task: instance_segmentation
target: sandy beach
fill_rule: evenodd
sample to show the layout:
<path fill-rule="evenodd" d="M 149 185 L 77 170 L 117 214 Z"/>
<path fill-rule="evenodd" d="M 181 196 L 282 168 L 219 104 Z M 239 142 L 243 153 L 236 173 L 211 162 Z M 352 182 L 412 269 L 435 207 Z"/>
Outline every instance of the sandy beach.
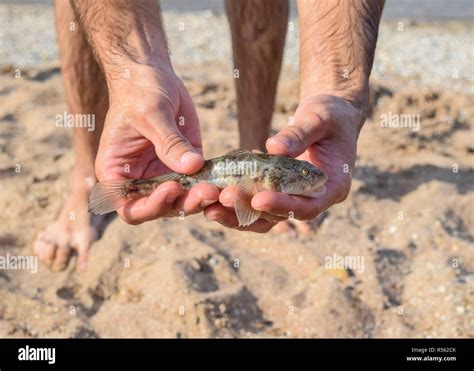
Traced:
<path fill-rule="evenodd" d="M 87 273 L 76 273 L 72 263 L 65 272 L 55 273 L 40 265 L 37 271 L 0 269 L 0 337 L 345 337 L 349 338 L 396 337 L 472 337 L 474 333 L 474 155 L 473 24 L 464 22 L 431 23 L 405 22 L 401 32 L 397 20 L 382 23 L 371 85 L 371 114 L 361 134 L 352 191 L 348 199 L 319 216 L 309 237 L 271 232 L 261 235 L 226 229 L 198 215 L 179 219 L 162 219 L 136 226 L 126 225 L 119 217 L 112 218 L 91 251 L 91 262 Z M 69 172 L 73 163 L 70 129 L 55 127 L 55 116 L 67 110 L 54 40 L 53 15 L 51 7 L 1 5 L 0 18 L 6 20 L 0 47 L 0 208 L 0 255 L 31 256 L 33 236 L 56 217 L 67 194 Z M 235 95 L 226 17 L 210 13 L 168 13 L 164 15 L 174 64 L 195 102 L 201 124 L 205 155 L 209 159 L 236 147 L 238 142 Z M 284 68 L 280 82 L 273 120 L 274 132 L 285 126 L 298 104 L 298 36 L 296 19 L 295 30 L 288 33 Z M 419 118 L 407 126 L 393 124 L 392 115 Z M 334 264 L 346 256 L 358 264 L 351 270 Z M 24 34 L 34 15 L 37 30 Z M 186 33 L 178 31 L 178 23 L 184 21 Z M 190 41 L 189 34 L 198 35 Z"/>

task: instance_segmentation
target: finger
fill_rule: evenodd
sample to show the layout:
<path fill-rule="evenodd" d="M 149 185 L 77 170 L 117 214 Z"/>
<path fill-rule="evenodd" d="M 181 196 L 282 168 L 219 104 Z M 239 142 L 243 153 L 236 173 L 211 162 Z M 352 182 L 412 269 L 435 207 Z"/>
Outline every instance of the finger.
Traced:
<path fill-rule="evenodd" d="M 182 196 L 178 198 L 174 205 L 174 210 L 179 211 L 183 211 L 185 215 L 190 215 L 198 213 L 204 210 L 208 206 L 218 201 L 219 197 L 219 190 L 215 186 L 208 184 L 198 184 L 192 188 Z"/>
<path fill-rule="evenodd" d="M 280 216 L 285 216 L 289 218 L 294 218 L 300 220 L 311 220 L 315 218 L 321 213 L 335 203 L 339 202 L 337 198 L 330 192 L 319 198 L 311 198 L 307 197 L 290 195 L 282 193 L 265 191 L 256 194 L 252 200 L 252 207 L 257 210 Z"/>
<path fill-rule="evenodd" d="M 204 212 L 205 217 L 210 220 L 218 222 L 226 227 L 243 231 L 249 231 L 259 233 L 265 233 L 267 232 L 276 225 L 276 222 L 269 221 L 264 219 L 259 219 L 250 225 L 246 227 L 240 227 L 239 222 L 233 209 L 228 209 L 219 204 L 215 204 L 208 207 Z"/>
<path fill-rule="evenodd" d="M 201 154 L 183 135 L 177 127 L 174 115 L 172 111 L 168 109 L 163 109 L 158 113 L 151 113 L 148 118 L 152 124 L 147 129 L 146 137 L 154 144 L 157 156 L 170 168 L 174 171 L 186 174 L 191 174 L 196 172 L 204 165 L 204 160 Z"/>
<path fill-rule="evenodd" d="M 177 126 L 178 128 L 191 144 L 199 153 L 203 153 L 199 121 L 195 107 L 190 96 L 187 91 L 182 94 L 180 103 L 180 107 L 178 115 Z"/>
<path fill-rule="evenodd" d="M 294 124 L 287 126 L 274 136 L 268 139 L 266 143 L 266 147 L 269 153 L 287 155 L 292 157 L 296 157 L 302 154 L 308 147 L 324 138 L 326 134 L 321 117 L 316 113 L 301 110 L 303 111 L 296 112 L 294 119 Z"/>
<path fill-rule="evenodd" d="M 234 201 L 238 190 L 237 186 L 231 186 L 224 188 L 220 193 L 219 198 L 219 202 L 224 206 L 233 208 L 234 206 Z"/>
<path fill-rule="evenodd" d="M 147 221 L 156 219 L 160 217 L 164 217 L 173 209 L 173 205 L 177 198 L 183 193 L 182 188 L 177 182 L 165 182 L 156 188 L 154 192 L 150 196 L 139 199 L 128 203 L 124 206 L 118 209 L 117 212 L 126 223 L 133 224 L 139 224 Z"/>
<path fill-rule="evenodd" d="M 278 223 L 282 221 L 288 220 L 288 217 L 286 216 L 278 216 L 278 215 L 265 212 L 261 212 L 261 214 L 260 218 L 273 222 Z"/>
<path fill-rule="evenodd" d="M 235 186 L 230 186 L 222 190 L 219 197 L 219 202 L 224 206 L 228 208 L 234 208 L 234 204 L 235 196 L 238 191 Z M 260 218 L 265 219 L 269 221 L 277 222 L 285 220 L 289 217 L 285 216 L 281 216 L 268 213 L 262 211 Z M 235 214 L 235 210 L 234 211 Z"/>

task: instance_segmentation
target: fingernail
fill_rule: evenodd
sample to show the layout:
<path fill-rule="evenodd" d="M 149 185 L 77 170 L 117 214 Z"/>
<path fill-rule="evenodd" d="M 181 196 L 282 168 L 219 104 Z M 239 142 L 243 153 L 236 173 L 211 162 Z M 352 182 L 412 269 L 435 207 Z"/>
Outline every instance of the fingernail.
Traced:
<path fill-rule="evenodd" d="M 290 140 L 286 137 L 282 135 L 281 135 L 268 139 L 271 141 L 273 141 L 273 143 L 279 143 L 285 147 L 286 149 L 290 149 L 291 145 L 291 144 Z"/>
<path fill-rule="evenodd" d="M 267 204 L 258 204 L 257 202 L 257 205 L 251 205 L 253 206 L 255 210 L 262 211 L 269 211 L 270 208 L 269 208 Z"/>
<path fill-rule="evenodd" d="M 233 202 L 232 197 L 230 193 L 225 193 L 221 195 L 221 200 L 220 200 L 222 205 L 226 207 L 231 207 L 233 206 Z"/>
<path fill-rule="evenodd" d="M 202 156 L 195 152 L 189 151 L 187 152 L 186 152 L 181 156 L 180 163 L 183 165 L 187 166 L 193 163 L 202 161 Z"/>
<path fill-rule="evenodd" d="M 251 202 L 252 207 L 256 210 L 265 211 L 267 210 L 263 210 L 268 208 L 268 205 L 264 202 L 262 202 L 259 198 L 256 198 L 252 199 L 252 204 Z"/>
<path fill-rule="evenodd" d="M 206 207 L 216 202 L 216 200 L 207 200 L 203 199 L 200 204 L 201 207 Z"/>
<path fill-rule="evenodd" d="M 173 191 L 169 193 L 166 198 L 166 203 L 170 204 L 175 202 L 178 197 L 179 197 L 180 193 L 180 192 Z"/>

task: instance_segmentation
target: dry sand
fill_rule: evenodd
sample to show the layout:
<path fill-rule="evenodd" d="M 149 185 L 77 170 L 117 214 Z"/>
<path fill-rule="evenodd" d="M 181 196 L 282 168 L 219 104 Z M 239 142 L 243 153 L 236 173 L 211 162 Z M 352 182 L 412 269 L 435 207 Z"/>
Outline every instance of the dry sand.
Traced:
<path fill-rule="evenodd" d="M 473 97 L 443 89 L 398 87 L 373 83 L 372 115 L 361 134 L 358 161 L 352 193 L 345 203 L 335 206 L 318 218 L 316 232 L 305 238 L 271 233 L 260 235 L 229 230 L 212 223 L 201 216 L 155 221 L 132 227 L 115 217 L 92 248 L 89 273 L 77 274 L 72 267 L 61 273 L 52 273 L 42 265 L 36 274 L 25 271 L 0 271 L 0 337 L 7 337 L 320 337 L 464 337 L 473 335 L 474 237 L 473 200 Z M 3 68 L 0 110 L 1 136 L 0 170 L 2 177 L 0 228 L 0 254 L 29 255 L 35 233 L 52 221 L 62 205 L 73 160 L 70 130 L 54 127 L 54 116 L 66 109 L 61 79 L 57 68 L 24 71 L 22 79 L 14 79 L 11 69 Z M 178 69 L 194 98 L 202 125 L 205 153 L 210 158 L 237 146 L 235 101 L 232 82 L 225 67 L 189 67 Z M 298 81 L 287 74 L 281 80 L 273 128 L 282 127 L 297 104 Z M 380 115 L 388 113 L 422 113 L 422 130 L 381 128 Z M 363 256 L 364 270 L 326 269 L 326 256 Z M 21 165 L 21 172 L 15 172 L 16 164 Z"/>
<path fill-rule="evenodd" d="M 315 232 L 305 238 L 273 233 L 259 235 L 226 229 L 199 216 L 155 221 L 132 227 L 115 217 L 92 248 L 89 273 L 77 274 L 72 265 L 64 272 L 54 274 L 41 265 L 37 274 L 18 270 L 0 270 L 0 337 L 430 337 L 465 337 L 474 335 L 474 225 L 473 56 L 472 23 L 424 24 L 403 21 L 403 31 L 398 31 L 399 22 L 382 23 L 373 74 L 371 115 L 361 134 L 352 194 L 343 204 L 334 206 L 315 221 Z M 51 7 L 2 5 L 0 14 L 0 84 L 0 255 L 31 255 L 34 235 L 56 217 L 68 190 L 68 175 L 73 163 L 70 130 L 54 127 L 55 116 L 67 109 L 58 67 Z M 237 146 L 236 107 L 230 63 L 230 50 L 226 18 L 208 12 L 196 14 L 164 14 L 174 63 L 193 97 L 200 117 L 206 157 L 213 157 Z M 288 33 L 285 60 L 274 116 L 274 131 L 284 126 L 297 107 L 297 22 L 294 31 Z M 389 114 L 421 114 L 421 129 L 381 127 L 382 117 Z M 364 258 L 362 269 L 327 269 L 326 259 L 333 256 Z M 16 67 L 21 69 L 22 78 L 13 78 Z M 181 21 L 185 24 L 185 33 L 177 29 Z"/>

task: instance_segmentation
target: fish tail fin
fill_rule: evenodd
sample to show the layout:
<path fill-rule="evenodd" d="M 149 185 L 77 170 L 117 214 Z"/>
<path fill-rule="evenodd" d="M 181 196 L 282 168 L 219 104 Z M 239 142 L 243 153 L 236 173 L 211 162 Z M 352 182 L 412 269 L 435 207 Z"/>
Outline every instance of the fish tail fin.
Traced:
<path fill-rule="evenodd" d="M 177 173 L 169 173 L 146 180 L 115 180 L 100 182 L 95 185 L 92 190 L 89 201 L 89 207 L 87 211 L 100 215 L 112 212 L 119 208 L 128 202 L 151 194 L 157 186 L 167 181 L 180 181 L 184 176 Z"/>
<path fill-rule="evenodd" d="M 111 180 L 113 181 L 98 182 L 93 188 L 90 195 L 88 211 L 98 215 L 102 215 L 114 211 L 130 200 L 128 196 L 128 187 L 132 182 L 134 180 Z"/>

